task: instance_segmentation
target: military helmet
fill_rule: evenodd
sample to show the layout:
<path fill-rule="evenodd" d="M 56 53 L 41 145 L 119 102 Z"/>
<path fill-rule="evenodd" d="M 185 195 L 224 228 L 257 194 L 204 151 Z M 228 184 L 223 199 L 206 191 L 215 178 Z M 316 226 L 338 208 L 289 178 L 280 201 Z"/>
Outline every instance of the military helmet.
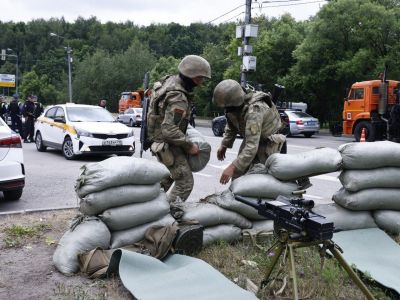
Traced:
<path fill-rule="evenodd" d="M 244 101 L 244 96 L 245 94 L 240 84 L 236 81 L 231 79 L 227 79 L 222 81 L 215 87 L 212 100 L 215 105 L 219 107 L 236 107 L 242 105 Z"/>
<path fill-rule="evenodd" d="M 189 78 L 194 78 L 200 76 L 205 77 L 210 79 L 211 77 L 211 69 L 210 65 L 207 60 L 199 56 L 195 55 L 187 55 L 189 56 L 185 56 L 179 64 L 178 67 L 179 72 L 185 76 Z"/>

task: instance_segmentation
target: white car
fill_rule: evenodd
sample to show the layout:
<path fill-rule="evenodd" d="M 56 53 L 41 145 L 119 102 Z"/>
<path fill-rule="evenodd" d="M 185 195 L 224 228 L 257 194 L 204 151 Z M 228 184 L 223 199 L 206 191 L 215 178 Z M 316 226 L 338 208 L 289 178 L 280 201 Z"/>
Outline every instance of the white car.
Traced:
<path fill-rule="evenodd" d="M 320 124 L 318 119 L 306 113 L 301 111 L 289 110 L 284 110 L 289 119 L 290 127 L 290 135 L 295 135 L 302 134 L 308 138 L 315 134 L 319 132 L 320 128 Z"/>
<path fill-rule="evenodd" d="M 25 173 L 21 140 L 20 136 L 10 129 L 6 123 L 0 118 L 0 191 L 2 191 L 5 199 L 8 200 L 18 200 L 22 195 L 25 184 Z"/>
<path fill-rule="evenodd" d="M 35 124 L 35 140 L 37 151 L 44 151 L 49 147 L 61 150 L 65 158 L 69 160 L 75 158 L 79 155 L 104 154 L 131 155 L 135 152 L 135 143 L 133 130 L 125 125 L 117 122 L 111 114 L 104 108 L 97 106 L 68 103 L 70 104 L 55 105 L 46 109 L 43 115 L 38 118 Z"/>
<path fill-rule="evenodd" d="M 129 124 L 130 127 L 139 126 L 141 126 L 142 118 L 142 108 L 128 108 L 128 109 L 118 115 L 117 120 L 118 121 L 125 124 Z"/>

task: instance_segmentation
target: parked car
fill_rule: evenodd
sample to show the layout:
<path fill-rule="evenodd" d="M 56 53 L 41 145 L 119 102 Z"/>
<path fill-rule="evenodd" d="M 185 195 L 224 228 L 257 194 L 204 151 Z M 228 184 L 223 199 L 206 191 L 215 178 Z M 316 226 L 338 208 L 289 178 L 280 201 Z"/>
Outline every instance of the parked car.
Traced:
<path fill-rule="evenodd" d="M 22 195 L 25 184 L 25 173 L 21 140 L 20 136 L 10 129 L 8 125 L 0 118 L 0 191 L 2 191 L 5 199 L 8 200 L 18 200 Z"/>
<path fill-rule="evenodd" d="M 117 121 L 118 121 L 124 124 L 129 124 L 130 127 L 139 126 L 141 126 L 142 118 L 142 108 L 128 108 L 128 109 L 121 113 L 117 116 Z"/>
<path fill-rule="evenodd" d="M 300 111 L 289 110 L 285 110 L 285 111 L 289 118 L 290 124 L 290 131 L 289 135 L 295 135 L 302 134 L 306 137 L 310 137 L 315 134 L 319 132 L 320 126 L 319 120 L 304 112 Z"/>
<path fill-rule="evenodd" d="M 222 136 L 225 130 L 226 120 L 226 118 L 224 114 L 223 116 L 219 116 L 213 119 L 212 122 L 212 130 L 214 135 L 217 136 Z M 281 121 L 284 123 L 284 127 L 282 128 L 280 133 L 286 135 L 289 133 L 289 119 L 287 115 L 284 110 L 278 109 L 279 112 L 281 117 Z"/>
<path fill-rule="evenodd" d="M 98 106 L 84 105 L 68 103 L 70 104 L 55 105 L 46 109 L 43 115 L 38 118 L 35 124 L 35 140 L 37 151 L 44 151 L 49 147 L 61 150 L 65 158 L 69 160 L 75 158 L 79 155 L 104 154 L 131 155 L 135 152 L 135 148 L 134 133 L 132 129 L 116 121 L 112 115 L 106 110 Z"/>

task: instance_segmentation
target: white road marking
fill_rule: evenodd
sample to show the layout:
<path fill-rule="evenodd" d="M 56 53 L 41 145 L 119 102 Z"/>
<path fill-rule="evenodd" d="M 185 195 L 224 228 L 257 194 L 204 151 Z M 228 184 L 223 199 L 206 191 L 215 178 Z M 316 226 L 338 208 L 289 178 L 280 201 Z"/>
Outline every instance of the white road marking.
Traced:
<path fill-rule="evenodd" d="M 336 182 L 337 182 L 341 181 L 336 177 L 331 176 L 327 175 L 318 175 L 316 176 L 310 177 L 313 178 L 321 180 Z"/>
<path fill-rule="evenodd" d="M 193 174 L 205 177 L 212 177 L 212 175 L 201 173 L 195 173 Z"/>
<path fill-rule="evenodd" d="M 311 195 L 307 194 L 305 194 L 302 196 L 306 199 L 308 198 L 312 200 L 312 199 L 319 200 L 323 199 L 322 197 L 318 196 Z"/>

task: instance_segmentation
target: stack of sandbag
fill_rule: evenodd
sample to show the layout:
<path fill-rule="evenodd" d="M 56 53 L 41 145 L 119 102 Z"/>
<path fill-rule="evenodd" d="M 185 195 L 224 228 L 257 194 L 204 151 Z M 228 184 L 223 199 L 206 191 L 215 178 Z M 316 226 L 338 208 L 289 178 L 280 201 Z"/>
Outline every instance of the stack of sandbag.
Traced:
<path fill-rule="evenodd" d="M 337 149 L 325 148 L 319 148 L 295 154 L 285 154 L 275 153 L 268 157 L 266 164 L 269 174 L 280 180 L 287 181 L 300 179 L 305 177 L 309 177 L 321 174 L 334 172 L 340 170 L 342 166 L 342 158 L 339 151 Z"/>
<path fill-rule="evenodd" d="M 113 157 L 101 162 L 84 165 L 78 178 L 76 186 L 77 193 L 80 198 L 80 211 L 87 215 L 96 215 L 104 222 L 111 232 L 111 248 L 117 248 L 132 244 L 143 239 L 145 232 L 149 227 L 159 225 L 163 226 L 170 225 L 175 221 L 169 213 L 170 207 L 165 193 L 160 190 L 160 181 L 170 173 L 163 164 L 153 161 L 131 157 Z"/>
<path fill-rule="evenodd" d="M 190 155 L 188 160 L 189 162 L 190 167 L 193 172 L 198 172 L 202 170 L 207 164 L 209 162 L 211 150 L 211 145 L 206 141 L 204 136 L 198 131 L 192 127 L 190 126 L 189 126 L 186 133 L 188 139 L 199 147 L 199 153 L 196 155 Z"/>
<path fill-rule="evenodd" d="M 184 213 L 182 219 L 183 222 L 196 220 L 204 227 L 203 238 L 203 245 L 205 246 L 217 241 L 223 240 L 229 242 L 240 239 L 241 237 L 241 229 L 251 228 L 252 224 L 248 219 L 233 211 L 225 209 L 215 204 L 203 202 L 185 202 L 183 206 Z"/>
<path fill-rule="evenodd" d="M 371 211 L 378 226 L 386 230 L 396 233 L 400 233 L 400 144 L 387 141 L 381 141 L 370 143 L 351 143 L 340 146 L 339 149 L 343 159 L 343 171 L 339 177 L 343 187 L 333 195 L 333 200 L 338 204 L 345 208 L 356 211 Z"/>

